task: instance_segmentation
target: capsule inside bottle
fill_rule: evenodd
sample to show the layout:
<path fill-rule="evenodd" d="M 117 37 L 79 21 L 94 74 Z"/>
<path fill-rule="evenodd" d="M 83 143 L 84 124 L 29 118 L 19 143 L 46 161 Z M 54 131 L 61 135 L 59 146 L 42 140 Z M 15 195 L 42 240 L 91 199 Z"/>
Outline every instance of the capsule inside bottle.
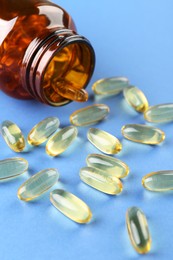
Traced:
<path fill-rule="evenodd" d="M 61 96 L 68 99 L 72 101 L 82 102 L 86 102 L 88 99 L 88 93 L 83 89 L 78 89 L 71 84 L 69 83 L 71 82 L 66 83 L 66 86 L 64 83 L 60 84 L 55 82 L 53 85 L 56 92 L 57 93 Z"/>
<path fill-rule="evenodd" d="M 43 80 L 43 90 L 44 96 L 47 100 L 50 105 L 57 106 L 66 104 L 71 101 L 84 102 L 88 100 L 88 93 L 84 90 L 87 84 L 90 79 L 93 72 L 94 66 L 94 53 L 90 51 L 92 50 L 89 44 L 77 42 L 76 43 L 72 43 L 59 50 L 50 62 L 45 72 Z"/>

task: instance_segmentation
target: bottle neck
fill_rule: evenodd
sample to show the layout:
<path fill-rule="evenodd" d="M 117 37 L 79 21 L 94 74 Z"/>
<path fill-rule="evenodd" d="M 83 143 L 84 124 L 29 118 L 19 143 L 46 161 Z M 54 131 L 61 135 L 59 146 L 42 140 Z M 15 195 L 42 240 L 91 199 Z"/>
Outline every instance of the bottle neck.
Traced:
<path fill-rule="evenodd" d="M 30 44 L 27 49 L 23 59 L 21 73 L 22 83 L 25 89 L 36 99 L 44 103 L 54 106 L 60 106 L 68 103 L 72 100 L 60 95 L 58 91 L 58 86 L 63 85 L 67 88 L 73 88 L 82 89 L 86 87 L 94 71 L 95 60 L 95 56 L 93 48 L 88 40 L 85 38 L 68 29 L 60 29 L 49 34 L 48 36 L 40 38 L 35 38 Z"/>

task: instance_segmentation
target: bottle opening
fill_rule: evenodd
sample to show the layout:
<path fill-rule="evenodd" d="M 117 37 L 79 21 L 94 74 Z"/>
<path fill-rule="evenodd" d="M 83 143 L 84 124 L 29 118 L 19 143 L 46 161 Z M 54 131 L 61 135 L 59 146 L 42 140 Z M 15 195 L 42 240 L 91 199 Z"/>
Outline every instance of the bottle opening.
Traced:
<path fill-rule="evenodd" d="M 44 97 L 48 103 L 54 106 L 58 106 L 66 104 L 73 100 L 74 101 L 85 102 L 88 98 L 88 94 L 84 89 L 87 85 L 92 75 L 93 71 L 93 53 L 90 45 L 83 42 L 78 41 L 71 43 L 67 44 L 63 47 L 59 48 L 57 52 L 56 52 L 46 68 L 42 81 L 42 85 L 43 93 Z"/>

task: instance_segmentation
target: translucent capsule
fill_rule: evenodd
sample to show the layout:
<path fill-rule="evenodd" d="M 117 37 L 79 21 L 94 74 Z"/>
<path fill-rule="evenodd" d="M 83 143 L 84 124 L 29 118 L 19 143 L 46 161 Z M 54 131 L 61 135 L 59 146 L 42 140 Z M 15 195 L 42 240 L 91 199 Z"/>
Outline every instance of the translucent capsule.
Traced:
<path fill-rule="evenodd" d="M 89 167 L 85 167 L 80 169 L 80 176 L 81 180 L 90 186 L 98 190 L 108 194 L 115 195 L 121 193 L 123 189 L 123 186 L 120 180 L 116 177 L 111 174 L 108 173 L 95 168 Z"/>
<path fill-rule="evenodd" d="M 25 159 L 21 158 L 10 158 L 8 159 L 0 160 L 0 180 L 3 180 L 12 178 L 22 174 L 26 171 L 27 171 L 28 167 L 28 163 Z"/>
<path fill-rule="evenodd" d="M 71 86 L 68 82 L 66 84 L 66 81 L 64 85 L 60 85 L 60 83 L 56 88 L 56 93 L 57 93 L 63 97 L 68 99 L 71 100 L 79 102 L 86 102 L 88 99 L 88 93 L 83 89 L 79 89 L 75 88 L 72 84 Z M 55 85 L 56 87 L 56 84 Z"/>
<path fill-rule="evenodd" d="M 78 110 L 71 114 L 70 119 L 71 124 L 75 125 L 76 126 L 83 126 L 92 124 L 97 123 L 97 122 L 102 120 L 106 117 L 109 112 L 109 108 L 107 105 L 101 104 L 94 104 L 96 105 L 89 106 Z"/>
<path fill-rule="evenodd" d="M 98 149 L 104 153 L 109 154 L 115 154 L 121 151 L 122 147 L 122 146 L 119 140 L 114 136 L 102 130 L 95 128 L 90 128 L 87 134 L 88 140 Z"/>
<path fill-rule="evenodd" d="M 60 124 L 59 119 L 55 117 L 49 117 L 47 118 L 46 118 L 34 126 L 31 130 L 28 135 L 28 143 L 36 146 L 41 144 L 45 142 L 58 128 Z"/>
<path fill-rule="evenodd" d="M 128 230 L 129 237 L 134 248 L 139 254 L 144 254 L 150 251 L 151 245 L 151 239 L 149 231 L 148 226 L 147 220 L 144 214 L 139 208 L 135 207 L 132 207 L 127 210 L 126 217 L 127 230 Z"/>
<path fill-rule="evenodd" d="M 164 123 L 173 121 L 173 104 L 169 103 L 171 104 L 167 103 L 169 104 L 162 104 L 149 107 L 147 111 L 144 113 L 144 117 L 147 121 L 155 123 Z"/>
<path fill-rule="evenodd" d="M 93 92 L 98 95 L 115 95 L 120 93 L 123 89 L 128 87 L 129 86 L 129 82 L 127 78 L 123 77 L 110 77 L 112 78 L 107 78 L 101 79 L 95 82 L 92 87 Z"/>
<path fill-rule="evenodd" d="M 87 164 L 89 167 L 93 167 L 97 169 L 101 170 L 109 174 L 118 178 L 123 178 L 127 176 L 129 172 L 129 168 L 125 163 L 118 159 L 110 156 L 98 154 L 89 154 L 86 160 Z"/>
<path fill-rule="evenodd" d="M 171 170 L 166 170 L 168 171 L 163 171 L 153 172 L 144 176 L 142 179 L 142 183 L 143 187 L 147 189 L 148 190 L 158 192 L 163 192 L 171 190 L 173 190 L 173 171 Z"/>
<path fill-rule="evenodd" d="M 148 108 L 148 103 L 147 99 L 142 91 L 136 87 L 132 86 L 131 87 L 125 88 L 123 92 L 125 99 L 130 106 L 134 108 L 137 112 L 145 112 Z"/>
<path fill-rule="evenodd" d="M 50 200 L 53 205 L 61 212 L 66 216 L 72 220 L 78 223 L 84 224 L 90 221 L 92 216 L 92 213 L 89 207 L 80 199 L 74 195 L 66 191 L 60 189 L 56 189 L 50 193 Z"/>
<path fill-rule="evenodd" d="M 24 150 L 25 146 L 25 140 L 23 135 L 19 127 L 14 123 L 10 121 L 6 120 L 7 121 L 3 121 L 1 125 L 1 133 L 4 139 L 7 144 L 12 150 L 16 152 L 20 152 Z"/>
<path fill-rule="evenodd" d="M 160 143 L 165 139 L 165 135 L 163 131 L 158 128 L 157 128 L 150 126 L 139 124 L 128 124 L 124 126 L 121 128 L 122 134 L 125 138 L 134 142 L 142 143 L 145 144 L 156 145 Z"/>
<path fill-rule="evenodd" d="M 18 198 L 24 201 L 30 201 L 38 197 L 44 193 L 54 185 L 59 177 L 59 174 L 56 169 L 52 168 L 48 169 L 46 169 L 41 171 L 34 175 L 21 185 L 18 190 Z"/>
<path fill-rule="evenodd" d="M 73 126 L 69 126 L 64 128 L 50 138 L 46 145 L 46 151 L 48 155 L 52 156 L 56 156 L 64 152 L 72 143 L 77 136 L 78 132 L 77 128 Z"/>

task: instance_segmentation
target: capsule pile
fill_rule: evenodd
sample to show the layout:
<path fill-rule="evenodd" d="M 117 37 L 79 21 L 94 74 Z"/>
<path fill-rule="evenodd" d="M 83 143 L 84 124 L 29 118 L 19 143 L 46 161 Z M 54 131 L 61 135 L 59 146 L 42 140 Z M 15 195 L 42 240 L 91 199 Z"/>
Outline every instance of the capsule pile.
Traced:
<path fill-rule="evenodd" d="M 123 183 L 122 179 L 128 176 L 130 169 L 126 163 L 114 157 L 110 156 L 119 153 L 123 149 L 121 141 L 114 135 L 97 128 L 90 128 L 87 133 L 87 137 L 90 143 L 104 154 L 89 154 L 86 159 L 87 166 L 80 169 L 79 176 L 82 182 L 99 191 L 111 195 L 119 195 L 123 190 Z M 77 127 L 81 127 L 95 124 L 107 117 L 110 111 L 109 107 L 104 104 L 95 104 L 76 111 L 70 115 L 70 125 L 60 129 L 60 120 L 56 117 L 50 117 L 46 118 L 34 126 L 30 131 L 27 137 L 28 144 L 34 147 L 42 144 L 46 142 L 45 148 L 46 152 L 49 156 L 58 156 L 66 150 L 75 140 L 78 134 Z M 124 77 L 115 77 L 98 80 L 94 83 L 92 87 L 94 94 L 102 97 L 106 97 L 112 95 L 116 95 L 122 92 L 127 103 L 136 111 L 144 114 L 144 119 L 149 122 L 156 123 L 163 123 L 173 121 L 173 104 L 162 104 L 150 107 L 147 99 L 143 92 L 138 88 L 130 85 L 129 80 Z M 69 218 L 78 223 L 88 223 L 92 217 L 92 211 L 83 201 L 70 192 L 60 189 L 56 189 L 50 192 L 50 200 L 53 206 Z M 126 217 L 126 222 L 128 234 L 133 247 L 138 253 L 143 254 L 149 252 L 151 247 L 151 237 L 145 215 L 142 210 L 136 207 L 132 207 L 127 210 Z M 40 171 L 23 183 L 19 188 L 17 192 L 18 198 L 26 202 L 36 199 L 47 191 L 59 181 L 59 172 L 54 168 L 49 168 Z M 157 145 L 164 141 L 165 137 L 165 133 L 160 129 L 156 127 L 143 124 L 125 124 L 121 130 L 122 136 L 127 139 L 134 142 L 150 145 Z M 13 122 L 7 120 L 2 122 L 0 129 L 2 136 L 10 149 L 17 153 L 25 151 L 27 148 L 26 141 L 22 132 L 18 126 Z M 156 192 L 163 192 L 173 189 L 173 170 L 163 170 L 145 175 L 142 179 L 142 184 L 145 189 Z M 0 160 L 0 180 L 4 180 L 16 177 L 24 173 L 28 170 L 28 162 L 22 158 L 16 157 L 7 159 Z"/>

